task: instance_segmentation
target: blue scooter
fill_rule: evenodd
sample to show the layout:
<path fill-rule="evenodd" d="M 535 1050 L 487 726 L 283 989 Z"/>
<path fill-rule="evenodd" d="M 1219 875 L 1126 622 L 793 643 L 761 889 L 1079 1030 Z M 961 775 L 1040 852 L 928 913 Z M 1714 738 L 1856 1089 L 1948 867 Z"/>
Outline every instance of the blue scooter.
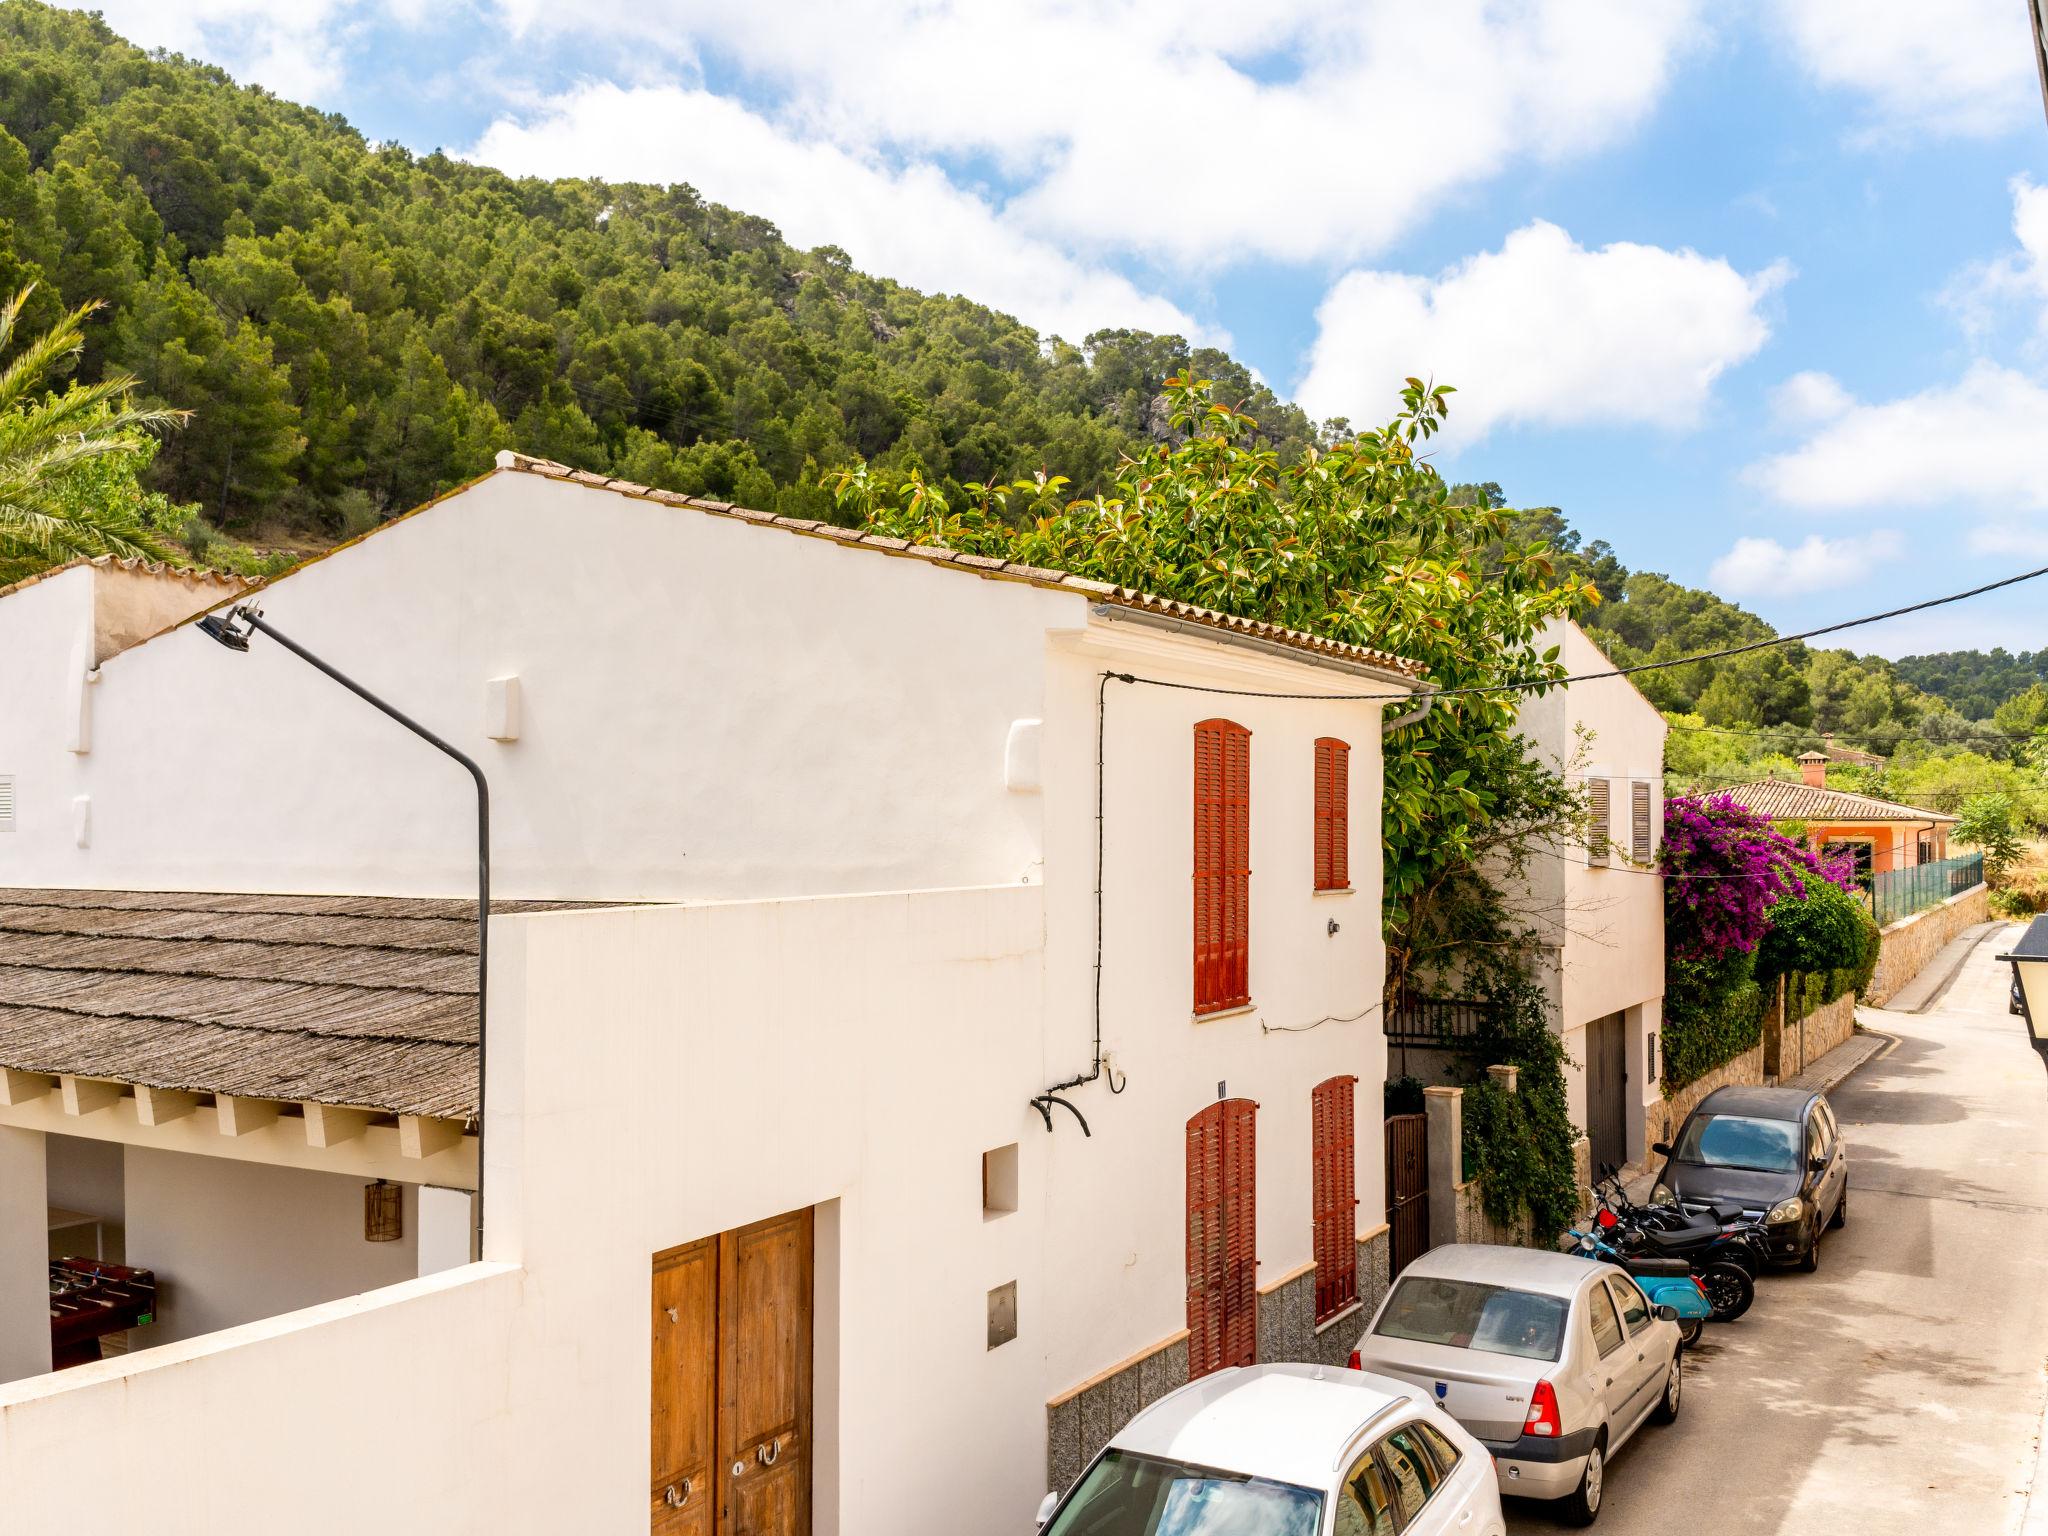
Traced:
<path fill-rule="evenodd" d="M 1682 1345 L 1690 1348 L 1701 1336 L 1713 1309 L 1685 1260 L 1624 1254 L 1607 1239 L 1607 1233 L 1617 1224 L 1614 1213 L 1603 1206 L 1596 1209 L 1590 1233 L 1572 1229 L 1565 1234 L 1575 1242 L 1571 1252 L 1588 1259 L 1608 1262 L 1628 1272 L 1654 1306 L 1670 1306 L 1677 1313 Z"/>

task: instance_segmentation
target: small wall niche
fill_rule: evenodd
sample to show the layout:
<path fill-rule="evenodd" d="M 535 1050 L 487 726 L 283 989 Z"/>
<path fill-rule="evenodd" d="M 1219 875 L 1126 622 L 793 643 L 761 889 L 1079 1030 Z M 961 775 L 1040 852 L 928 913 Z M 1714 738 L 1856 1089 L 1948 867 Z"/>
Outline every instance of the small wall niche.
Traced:
<path fill-rule="evenodd" d="M 1018 1209 L 1018 1144 L 1012 1143 L 986 1152 L 982 1156 L 982 1206 L 985 1220 L 1013 1213 Z"/>
<path fill-rule="evenodd" d="M 987 1297 L 987 1349 L 993 1350 L 1017 1337 L 1018 1329 L 1017 1296 L 1017 1283 L 1013 1280 L 990 1290 Z"/>

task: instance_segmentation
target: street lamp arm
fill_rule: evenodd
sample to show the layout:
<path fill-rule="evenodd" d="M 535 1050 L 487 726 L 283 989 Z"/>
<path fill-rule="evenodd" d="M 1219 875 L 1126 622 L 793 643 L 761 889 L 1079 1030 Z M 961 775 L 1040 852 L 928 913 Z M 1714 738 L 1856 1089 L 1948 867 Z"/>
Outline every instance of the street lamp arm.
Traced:
<path fill-rule="evenodd" d="M 239 605 L 222 618 L 212 614 L 200 624 L 201 629 L 231 649 L 246 650 L 248 631 L 260 632 L 461 765 L 475 783 L 477 810 L 478 867 L 477 929 L 478 957 L 477 991 L 478 1013 L 478 1110 L 477 1231 L 481 1234 L 484 1202 L 483 1115 L 488 1034 L 486 1008 L 490 887 L 490 822 L 488 782 L 480 765 L 457 747 L 290 638 L 261 616 L 251 605 Z M 236 620 L 248 627 L 238 632 L 234 627 Z"/>

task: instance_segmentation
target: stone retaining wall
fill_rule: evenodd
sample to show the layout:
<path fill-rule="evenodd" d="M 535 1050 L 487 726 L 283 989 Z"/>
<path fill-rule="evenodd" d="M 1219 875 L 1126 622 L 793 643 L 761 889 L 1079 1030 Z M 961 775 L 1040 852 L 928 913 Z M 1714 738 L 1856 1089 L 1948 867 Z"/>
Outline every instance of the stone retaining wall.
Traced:
<path fill-rule="evenodd" d="M 1188 1336 L 1184 1330 L 1053 1399 L 1047 1406 L 1047 1488 L 1064 1491 L 1078 1479 L 1097 1452 L 1141 1410 L 1188 1381 Z M 1357 1239 L 1359 1302 L 1319 1326 L 1315 1320 L 1315 1268 L 1308 1265 L 1257 1294 L 1257 1361 L 1309 1361 L 1341 1365 L 1348 1359 L 1390 1284 L 1390 1238 L 1383 1225 Z"/>
<path fill-rule="evenodd" d="M 1781 1068 L 1780 1079 L 1793 1076 L 1811 1066 L 1822 1056 L 1847 1042 L 1854 1031 L 1856 998 L 1853 993 L 1846 993 L 1832 1002 L 1822 1005 L 1804 1019 L 1787 1026 L 1785 1032 L 1785 1059 L 1797 1061 L 1789 1070 Z"/>
<path fill-rule="evenodd" d="M 1765 1082 L 1785 1081 L 1799 1074 L 1825 1054 L 1846 1041 L 1854 1031 L 1856 998 L 1849 993 L 1821 1005 L 1803 1019 L 1782 1020 L 1789 990 L 1782 977 L 1764 1019 L 1762 1072 Z"/>
<path fill-rule="evenodd" d="M 1646 1138 L 1647 1142 L 1668 1141 L 1696 1105 L 1715 1089 L 1733 1084 L 1760 1085 L 1764 1083 L 1764 1045 L 1760 1043 L 1676 1091 L 1668 1091 L 1662 1104 L 1650 1106 L 1646 1111 Z"/>
<path fill-rule="evenodd" d="M 1936 906 L 1894 923 L 1883 930 L 1880 957 L 1871 982 L 1861 1000 L 1872 1006 L 1882 1006 L 1908 984 L 1944 946 L 1967 928 L 1989 920 L 1988 887 L 1980 884 Z"/>
<path fill-rule="evenodd" d="M 1475 1180 L 1457 1185 L 1456 1192 L 1456 1226 L 1454 1234 L 1448 1241 L 1528 1247 L 1537 1246 L 1531 1232 L 1531 1218 L 1526 1209 L 1520 1212 L 1516 1220 L 1506 1226 L 1495 1223 L 1484 1210 L 1480 1181 Z"/>

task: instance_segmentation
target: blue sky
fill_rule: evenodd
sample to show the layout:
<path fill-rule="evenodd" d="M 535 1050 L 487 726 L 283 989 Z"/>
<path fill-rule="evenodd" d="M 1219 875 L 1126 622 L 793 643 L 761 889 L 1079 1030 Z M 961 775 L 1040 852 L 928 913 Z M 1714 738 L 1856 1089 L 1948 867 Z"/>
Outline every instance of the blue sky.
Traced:
<path fill-rule="evenodd" d="M 881 0 L 590 0 L 571 8 L 523 0 L 306 0 L 283 12 L 260 0 L 118 0 L 103 7 L 115 28 L 349 117 L 370 137 L 464 154 L 518 173 L 690 182 L 715 199 L 772 218 L 797 242 L 842 244 L 868 270 L 978 298 L 1074 338 L 1105 325 L 1174 329 L 1224 344 L 1317 415 L 1376 420 L 1405 372 L 1427 372 L 1461 386 L 1440 463 L 1452 479 L 1497 479 L 1517 505 L 1556 505 L 1630 564 L 1718 590 L 1795 629 L 2048 564 L 2048 126 L 2017 0 L 1527 0 L 1420 7 L 1369 0 L 1021 0 L 905 6 Z M 1850 643 L 1892 654 L 1971 645 L 2048 646 L 2047 582 L 1857 635 Z"/>

